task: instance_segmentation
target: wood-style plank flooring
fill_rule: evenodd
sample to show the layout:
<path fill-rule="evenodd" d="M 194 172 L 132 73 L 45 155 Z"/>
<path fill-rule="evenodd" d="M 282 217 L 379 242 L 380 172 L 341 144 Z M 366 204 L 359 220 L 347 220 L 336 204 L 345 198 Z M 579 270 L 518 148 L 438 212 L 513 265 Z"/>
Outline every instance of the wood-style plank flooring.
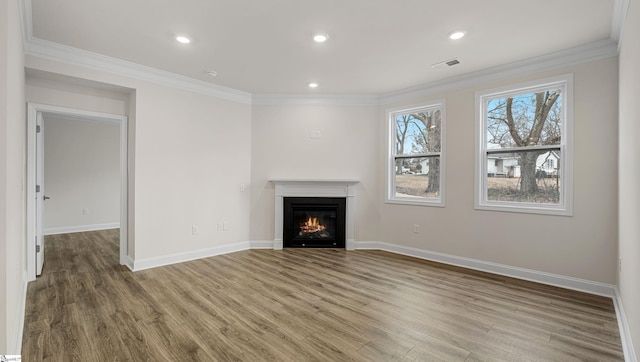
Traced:
<path fill-rule="evenodd" d="M 344 361 L 621 361 L 623 356 L 614 308 L 610 299 L 377 251 L 351 251 L 324 249 L 251 250 L 132 273 L 118 263 L 118 230 L 47 236 L 45 269 L 42 276 L 29 284 L 22 351 L 23 361 Z"/>

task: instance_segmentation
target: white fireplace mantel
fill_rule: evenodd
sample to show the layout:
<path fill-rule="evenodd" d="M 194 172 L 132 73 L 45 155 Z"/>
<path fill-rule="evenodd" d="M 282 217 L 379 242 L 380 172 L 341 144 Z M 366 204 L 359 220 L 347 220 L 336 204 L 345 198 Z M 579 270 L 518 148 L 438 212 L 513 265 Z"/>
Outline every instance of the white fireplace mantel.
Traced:
<path fill-rule="evenodd" d="M 345 244 L 347 250 L 355 250 L 355 234 L 354 230 L 355 216 L 355 185 L 360 181 L 354 180 L 331 179 L 321 180 L 293 179 L 271 179 L 275 186 L 275 225 L 274 250 L 281 250 L 283 246 L 283 197 L 346 197 Z"/>

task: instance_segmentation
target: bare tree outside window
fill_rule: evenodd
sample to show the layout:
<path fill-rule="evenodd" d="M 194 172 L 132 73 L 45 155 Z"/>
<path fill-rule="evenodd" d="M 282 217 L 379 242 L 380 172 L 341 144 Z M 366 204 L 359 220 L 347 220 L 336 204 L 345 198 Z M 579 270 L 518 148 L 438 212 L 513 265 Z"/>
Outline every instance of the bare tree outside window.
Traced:
<path fill-rule="evenodd" d="M 441 196 L 441 171 L 442 129 L 443 118 L 440 105 L 435 106 L 396 112 L 389 115 L 395 137 L 392 153 L 394 167 L 392 181 L 393 189 L 392 198 L 430 199 L 439 200 Z"/>
<path fill-rule="evenodd" d="M 480 149 L 480 182 L 479 207 L 519 207 L 524 209 L 531 208 L 532 212 L 542 212 L 546 210 L 555 213 L 564 214 L 568 209 L 566 201 L 566 180 L 567 140 L 565 134 L 568 122 L 566 108 L 568 83 L 571 77 L 559 77 L 554 81 L 550 81 L 544 85 L 531 85 L 527 87 L 508 89 L 477 95 L 481 106 Z"/>

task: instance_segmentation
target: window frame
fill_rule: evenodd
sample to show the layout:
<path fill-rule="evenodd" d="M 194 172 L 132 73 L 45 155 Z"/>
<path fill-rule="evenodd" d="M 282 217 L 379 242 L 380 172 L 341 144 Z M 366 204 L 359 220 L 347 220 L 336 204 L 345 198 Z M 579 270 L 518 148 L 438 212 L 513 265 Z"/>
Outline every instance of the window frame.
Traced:
<path fill-rule="evenodd" d="M 573 74 L 566 74 L 534 81 L 475 92 L 475 105 L 476 115 L 475 119 L 476 151 L 475 174 L 475 209 L 482 210 L 528 213 L 568 216 L 573 216 L 573 170 L 574 124 L 573 109 L 574 105 L 573 92 Z M 547 150 L 551 151 L 559 149 L 560 157 L 558 161 L 560 178 L 560 202 L 556 204 L 533 203 L 509 201 L 489 201 L 487 195 L 487 163 L 488 155 L 492 152 L 487 152 L 487 105 L 492 100 L 515 95 L 531 93 L 556 88 L 562 89 L 563 103 L 562 107 L 563 119 L 561 126 L 561 141 L 559 145 L 548 145 L 525 147 L 518 147 L 518 150 Z M 508 153 L 514 148 L 507 148 L 504 152 Z"/>
<path fill-rule="evenodd" d="M 446 171 L 446 105 L 444 99 L 443 99 L 407 106 L 394 108 L 386 110 L 387 136 L 388 147 L 386 171 L 386 182 L 385 203 L 398 204 L 441 207 L 445 207 Z M 406 155 L 400 158 L 411 158 L 432 157 L 436 156 L 440 158 L 440 189 L 438 198 L 427 198 L 411 196 L 400 197 L 396 196 L 396 179 L 395 175 L 396 159 L 396 122 L 395 117 L 402 114 L 413 113 L 431 110 L 439 110 L 441 115 L 440 130 L 440 152 L 433 152 L 422 154 L 418 154 Z"/>

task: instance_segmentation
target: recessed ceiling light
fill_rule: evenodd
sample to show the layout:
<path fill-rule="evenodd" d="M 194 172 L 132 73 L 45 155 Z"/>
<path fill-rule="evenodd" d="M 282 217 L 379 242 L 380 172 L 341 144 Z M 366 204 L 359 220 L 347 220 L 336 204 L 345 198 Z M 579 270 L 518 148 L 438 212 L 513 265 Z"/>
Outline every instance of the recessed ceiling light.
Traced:
<path fill-rule="evenodd" d="M 307 85 L 311 88 L 317 88 L 318 86 L 318 84 L 316 83 L 310 83 Z"/>
<path fill-rule="evenodd" d="M 316 34 L 313 38 L 315 42 L 321 43 L 326 41 L 328 39 L 328 35 L 324 34 Z"/>
<path fill-rule="evenodd" d="M 449 34 L 449 38 L 453 40 L 457 40 L 462 38 L 465 36 L 466 32 L 464 31 L 455 31 Z"/>
<path fill-rule="evenodd" d="M 191 39 L 185 36 L 176 36 L 176 40 L 181 43 L 183 44 L 187 44 L 191 42 Z"/>

